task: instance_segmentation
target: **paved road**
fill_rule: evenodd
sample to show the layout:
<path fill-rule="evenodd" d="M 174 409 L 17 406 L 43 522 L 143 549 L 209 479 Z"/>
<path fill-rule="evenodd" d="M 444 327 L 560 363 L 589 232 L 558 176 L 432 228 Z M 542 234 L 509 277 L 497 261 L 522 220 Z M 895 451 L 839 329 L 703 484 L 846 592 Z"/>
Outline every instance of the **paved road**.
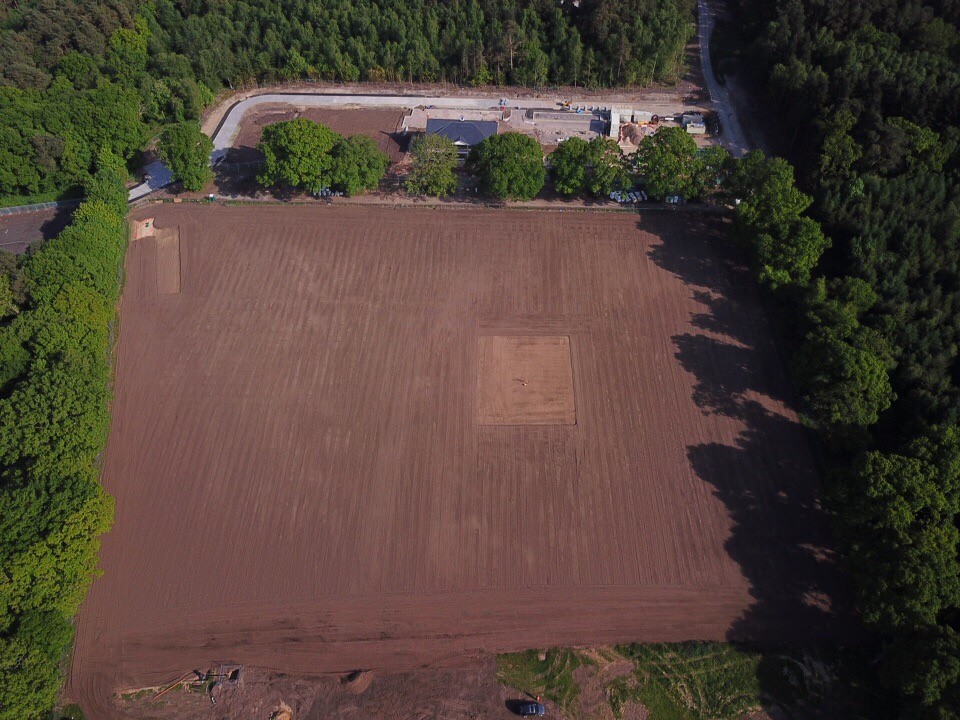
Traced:
<path fill-rule="evenodd" d="M 213 156 L 214 161 L 225 155 L 239 132 L 242 119 L 247 112 L 261 105 L 282 103 L 302 108 L 321 108 L 366 107 L 406 109 L 418 106 L 432 106 L 437 108 L 459 110 L 473 110 L 498 109 L 498 99 L 493 97 L 437 97 L 405 95 L 321 94 L 276 93 L 253 96 L 238 103 L 229 110 L 213 136 L 214 149 Z M 543 108 L 556 109 L 559 97 L 507 98 L 507 107 L 520 109 Z M 679 99 L 672 109 L 656 103 L 607 101 L 603 107 L 633 106 L 647 108 L 660 114 L 680 113 L 686 107 Z M 572 105 L 596 106 L 599 101 L 564 97 L 570 100 Z"/>
<path fill-rule="evenodd" d="M 128 197 L 128 201 L 132 202 L 145 196 L 156 190 L 164 187 L 172 182 L 172 173 L 162 161 L 157 160 L 144 167 L 145 177 L 145 181 L 139 185 L 130 190 Z"/>
<path fill-rule="evenodd" d="M 710 54 L 710 41 L 715 24 L 716 14 L 714 6 L 706 0 L 699 0 L 699 30 L 702 70 L 709 96 L 720 119 L 721 127 L 720 143 L 738 158 L 751 149 L 747 142 L 727 88 L 718 82 L 715 75 Z"/>

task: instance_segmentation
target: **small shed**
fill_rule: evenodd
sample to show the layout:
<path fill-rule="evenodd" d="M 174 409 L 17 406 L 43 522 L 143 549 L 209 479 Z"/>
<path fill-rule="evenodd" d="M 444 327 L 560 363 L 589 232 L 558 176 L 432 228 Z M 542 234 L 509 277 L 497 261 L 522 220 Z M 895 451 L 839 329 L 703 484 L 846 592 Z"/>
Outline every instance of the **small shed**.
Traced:
<path fill-rule="evenodd" d="M 653 114 L 648 111 L 638 111 L 633 112 L 633 123 L 644 124 L 652 122 Z"/>
<path fill-rule="evenodd" d="M 705 134 L 706 130 L 704 119 L 701 113 L 684 113 L 681 120 L 681 124 L 689 134 Z"/>
<path fill-rule="evenodd" d="M 619 139 L 620 132 L 621 118 L 620 113 L 615 111 L 611 111 L 610 116 L 610 120 L 609 137 L 616 139 Z"/>

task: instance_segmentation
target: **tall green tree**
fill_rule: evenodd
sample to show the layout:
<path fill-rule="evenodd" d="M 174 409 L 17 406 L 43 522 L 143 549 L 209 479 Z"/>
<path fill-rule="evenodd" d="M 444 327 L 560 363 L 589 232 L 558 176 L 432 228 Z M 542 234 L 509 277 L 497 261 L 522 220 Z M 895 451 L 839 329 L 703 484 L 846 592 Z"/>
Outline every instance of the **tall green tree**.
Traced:
<path fill-rule="evenodd" d="M 104 149 L 97 155 L 95 172 L 84 182 L 84 190 L 88 200 L 103 203 L 120 214 L 125 214 L 127 210 L 128 194 L 125 185 L 128 173 L 122 160 L 108 149 Z"/>
<path fill-rule="evenodd" d="M 801 215 L 810 205 L 812 198 L 799 190 L 794 183 L 793 168 L 782 158 L 766 158 L 761 151 L 753 151 L 737 162 L 726 182 L 726 190 L 737 199 L 733 232 L 753 250 L 758 279 L 772 288 L 806 285 L 823 253 L 832 244 L 815 221 Z"/>
<path fill-rule="evenodd" d="M 165 126 L 162 132 L 158 146 L 158 153 L 170 169 L 175 180 L 180 180 L 187 191 L 201 191 L 213 178 L 213 173 L 210 167 L 210 160 L 213 149 L 212 140 L 202 132 L 198 123 L 192 121 Z"/>
<path fill-rule="evenodd" d="M 893 642 L 883 660 L 882 673 L 888 684 L 898 689 L 907 699 L 903 715 L 918 718 L 949 718 L 954 709 L 960 706 L 960 633 L 948 625 L 931 624 L 895 633 Z"/>
<path fill-rule="evenodd" d="M 921 444 L 907 448 L 905 454 L 869 452 L 856 462 L 848 480 L 840 485 L 836 499 L 844 511 L 844 523 L 839 529 L 849 548 L 850 561 L 862 579 L 859 594 L 860 607 L 867 622 L 889 630 L 934 625 L 942 610 L 960 605 L 960 564 L 956 562 L 960 535 L 954 519 L 960 514 L 960 466 L 955 460 L 960 454 L 960 435 L 955 427 L 935 429 Z M 942 463 L 943 456 L 955 459 L 949 463 Z"/>
<path fill-rule="evenodd" d="M 332 184 L 333 160 L 332 151 L 339 136 L 324 125 L 304 118 L 275 123 L 264 127 L 258 148 L 264 155 L 264 163 L 258 176 L 258 182 L 266 186 L 282 186 L 303 188 L 314 193 Z"/>
<path fill-rule="evenodd" d="M 411 143 L 411 167 L 406 179 L 406 186 L 409 193 L 442 197 L 455 193 L 460 184 L 456 171 L 458 163 L 458 155 L 456 147 L 449 138 L 431 134 L 422 134 Z"/>
<path fill-rule="evenodd" d="M 809 282 L 813 270 L 825 250 L 830 246 L 831 242 L 823 233 L 818 223 L 808 217 L 801 217 L 784 226 L 773 226 L 759 232 L 751 233 L 754 249 L 759 280 L 774 289 L 792 285 L 804 285 Z"/>
<path fill-rule="evenodd" d="M 589 146 L 588 142 L 580 138 L 572 137 L 561 142 L 549 157 L 551 175 L 555 189 L 561 194 L 570 196 L 582 192 L 586 189 Z"/>
<path fill-rule="evenodd" d="M 638 177 L 646 184 L 646 190 L 652 197 L 663 198 L 669 195 L 680 195 L 688 197 L 697 197 L 702 191 L 702 174 L 695 141 L 684 129 L 676 127 L 664 127 L 653 135 L 644 138 L 634 155 L 634 167 Z"/>
<path fill-rule="evenodd" d="M 127 87 L 135 87 L 146 72 L 149 57 L 148 55 L 146 25 L 142 20 L 137 21 L 138 29 L 134 30 L 119 27 L 110 37 L 106 57 L 106 62 L 109 72 L 123 85 Z"/>
<path fill-rule="evenodd" d="M 602 197 L 607 195 L 615 189 L 627 186 L 630 182 L 630 174 L 620 146 L 614 139 L 606 137 L 596 137 L 589 142 L 586 160 L 589 166 L 587 188 L 591 194 Z"/>
<path fill-rule="evenodd" d="M 532 199 L 543 187 L 546 175 L 542 150 L 536 139 L 528 135 L 514 132 L 509 132 L 488 137 L 472 149 L 470 162 L 479 177 L 482 190 L 499 199 L 525 200 Z"/>
<path fill-rule="evenodd" d="M 114 505 L 99 483 L 98 461 L 107 435 L 110 396 L 109 329 L 119 293 L 120 269 L 127 238 L 125 190 L 116 157 L 105 151 L 100 154 L 90 198 L 76 210 L 72 222 L 60 235 L 21 260 L 15 269 L 6 264 L 6 276 L 25 286 L 13 294 L 19 310 L 0 330 L 0 353 L 5 391 L 0 399 L 0 674 L 0 717 L 46 717 L 56 697 L 72 635 L 72 620 L 96 572 L 100 536 L 110 527 Z M 112 190 L 103 186 L 110 180 L 117 185 Z M 22 278 L 12 271 L 23 269 Z"/>
<path fill-rule="evenodd" d="M 385 174 L 390 162 L 389 158 L 385 153 L 381 152 L 373 139 L 362 135 L 353 135 L 343 138 L 338 138 L 331 151 L 332 161 L 330 174 L 331 186 L 340 189 L 348 195 L 355 195 L 365 191 L 376 189 Z"/>
<path fill-rule="evenodd" d="M 701 176 L 698 181 L 698 185 L 702 188 L 701 193 L 715 192 L 721 190 L 728 181 L 728 179 L 736 164 L 729 152 L 720 145 L 712 145 L 698 150 L 699 166 Z"/>
<path fill-rule="evenodd" d="M 890 384 L 888 369 L 890 362 L 888 351 L 882 340 L 875 332 L 861 326 L 851 334 L 844 335 L 832 328 L 819 329 L 808 334 L 794 359 L 794 367 L 804 392 L 803 397 L 805 406 L 818 423 L 826 427 L 868 427 L 876 423 L 881 412 L 889 408 L 895 396 Z"/>
<path fill-rule="evenodd" d="M 812 198 L 796 188 L 793 167 L 782 158 L 767 158 L 762 151 L 756 150 L 748 153 L 738 161 L 727 183 L 727 191 L 739 200 L 735 216 L 737 225 L 747 231 L 757 228 L 783 228 L 793 222 L 811 205 Z"/>

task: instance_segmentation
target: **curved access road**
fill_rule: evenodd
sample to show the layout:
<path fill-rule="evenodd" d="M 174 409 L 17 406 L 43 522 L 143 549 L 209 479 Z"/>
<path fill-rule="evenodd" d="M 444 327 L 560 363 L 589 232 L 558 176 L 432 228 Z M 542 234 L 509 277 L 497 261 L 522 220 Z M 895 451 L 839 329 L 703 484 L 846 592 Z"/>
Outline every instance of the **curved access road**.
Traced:
<path fill-rule="evenodd" d="M 498 109 L 498 98 L 493 96 L 479 97 L 441 97 L 437 96 L 336 93 L 289 93 L 258 94 L 239 101 L 230 107 L 212 134 L 214 148 L 211 160 L 215 164 L 225 157 L 238 135 L 243 118 L 250 111 L 262 106 L 283 104 L 301 108 L 317 108 L 340 109 L 364 107 L 405 109 L 421 106 L 458 110 Z M 169 172 L 159 161 L 147 166 L 147 180 L 130 191 L 130 201 L 136 200 L 171 182 Z M 507 107 L 524 110 L 533 108 L 554 107 L 556 99 L 551 97 L 511 98 L 507 101 Z M 646 102 L 642 105 L 660 114 L 673 114 L 684 110 L 683 101 L 679 99 L 668 106 L 662 102 Z M 596 99 L 574 99 L 571 104 L 587 106 L 599 104 Z M 602 106 L 609 107 L 624 104 L 633 105 L 638 103 L 625 103 L 621 101 L 599 101 Z"/>
<path fill-rule="evenodd" d="M 715 75 L 710 52 L 710 42 L 716 19 L 716 12 L 714 6 L 706 0 L 698 0 L 698 29 L 699 33 L 702 71 L 710 98 L 720 120 L 721 130 L 720 143 L 735 156 L 740 157 L 751 149 L 743 131 L 727 87 L 719 83 Z"/>
<path fill-rule="evenodd" d="M 224 158 L 238 135 L 243 117 L 247 112 L 264 105 L 286 104 L 301 108 L 324 108 L 367 107 L 404 109 L 419 106 L 433 106 L 439 108 L 461 110 L 496 109 L 498 101 L 496 97 L 437 97 L 414 95 L 357 94 L 349 92 L 331 93 L 287 93 L 280 92 L 254 95 L 237 102 L 228 109 L 212 135 L 214 148 L 211 160 L 216 163 Z M 705 0 L 699 0 L 698 27 L 703 74 L 708 92 L 721 123 L 721 144 L 738 158 L 750 149 L 735 110 L 728 89 L 717 81 L 710 57 L 710 41 L 715 23 L 715 8 Z M 139 199 L 171 182 L 170 171 L 158 160 L 146 167 L 146 181 L 130 191 L 130 202 Z M 553 98 L 543 97 L 521 98 L 511 97 L 508 101 L 509 107 L 523 110 L 553 105 Z M 675 105 L 665 107 L 658 103 L 642 103 L 651 110 L 663 114 L 671 114 L 685 109 L 679 97 Z M 598 100 L 574 99 L 570 101 L 575 105 L 596 105 Z M 616 101 L 609 101 L 606 106 L 624 104 Z"/>

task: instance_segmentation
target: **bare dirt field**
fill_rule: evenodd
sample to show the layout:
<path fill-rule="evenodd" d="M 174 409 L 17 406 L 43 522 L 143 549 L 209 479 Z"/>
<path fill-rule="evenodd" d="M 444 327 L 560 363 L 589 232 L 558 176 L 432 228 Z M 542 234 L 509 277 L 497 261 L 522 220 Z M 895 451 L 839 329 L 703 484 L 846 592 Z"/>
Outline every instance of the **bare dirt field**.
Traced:
<path fill-rule="evenodd" d="M 59 234 L 69 223 L 76 208 L 71 206 L 59 208 L 25 213 L 20 213 L 0 216 L 0 248 L 16 253 L 24 252 L 31 243 L 52 238 Z"/>
<path fill-rule="evenodd" d="M 398 110 L 377 110 L 308 108 L 299 110 L 290 106 L 278 105 L 249 112 L 244 116 L 239 134 L 235 139 L 227 158 L 228 162 L 237 163 L 259 160 L 263 156 L 256 149 L 264 126 L 297 117 L 304 117 L 323 124 L 338 133 L 345 135 L 358 134 L 370 137 L 376 141 L 380 150 L 389 156 L 392 164 L 401 160 L 403 149 L 400 144 L 401 137 L 397 132 L 401 114 Z"/>
<path fill-rule="evenodd" d="M 158 685 L 215 663 L 236 663 L 291 675 L 370 669 L 396 673 L 526 647 L 695 639 L 809 640 L 842 636 L 850 625 L 817 499 L 818 483 L 811 449 L 793 411 L 781 359 L 752 281 L 723 239 L 721 218 L 691 214 L 646 216 L 581 212 L 165 205 L 139 209 L 133 217 L 156 216 L 156 228 L 180 230 L 180 293 L 164 294 L 157 237 L 133 241 L 128 252 L 116 372 L 116 394 L 102 480 L 117 502 L 115 527 L 102 544 L 103 570 L 81 611 L 69 688 L 94 718 L 123 717 L 111 696 L 119 689 Z M 479 399 L 481 347 L 518 347 L 510 338 L 552 338 L 549 353 L 513 353 L 522 381 L 539 377 L 545 394 L 564 387 L 563 357 L 569 356 L 576 424 L 483 424 Z"/>
<path fill-rule="evenodd" d="M 480 424 L 503 425 L 575 425 L 575 409 L 569 337 L 535 336 L 531 337 L 486 335 L 480 337 L 478 346 L 477 419 Z"/>
<path fill-rule="evenodd" d="M 156 259 L 156 287 L 158 292 L 162 294 L 180 293 L 181 283 L 181 260 L 179 231 L 177 227 L 161 229 L 155 233 Z"/>

